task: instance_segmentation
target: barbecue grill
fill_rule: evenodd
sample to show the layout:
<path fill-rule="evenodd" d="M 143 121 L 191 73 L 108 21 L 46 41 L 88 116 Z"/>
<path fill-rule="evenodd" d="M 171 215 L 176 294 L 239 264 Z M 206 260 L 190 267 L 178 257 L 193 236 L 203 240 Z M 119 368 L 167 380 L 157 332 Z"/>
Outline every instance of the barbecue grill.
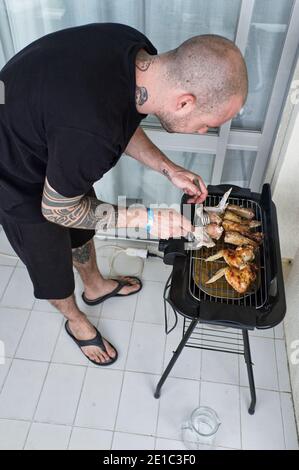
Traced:
<path fill-rule="evenodd" d="M 164 263 L 174 267 L 166 284 L 164 294 L 166 333 L 170 333 L 177 325 L 178 314 L 184 316 L 184 323 L 181 341 L 158 384 L 155 393 L 155 398 L 159 398 L 162 387 L 184 347 L 190 347 L 234 354 L 243 355 L 246 363 L 251 397 L 251 402 L 248 410 L 251 415 L 255 412 L 256 396 L 248 330 L 273 328 L 283 320 L 286 310 L 286 304 L 281 259 L 276 209 L 272 201 L 270 185 L 264 184 L 261 194 L 252 192 L 248 189 L 233 187 L 228 203 L 254 209 L 256 219 L 261 222 L 261 228 L 264 234 L 264 241 L 259 250 L 257 261 L 259 274 L 256 285 L 245 295 L 238 294 L 230 287 L 224 278 L 212 285 L 207 289 L 199 279 L 202 273 L 206 276 L 213 274 L 206 271 L 210 269 L 216 270 L 225 265 L 224 260 L 216 263 L 207 263 L 203 260 L 225 246 L 219 241 L 214 249 L 186 250 L 186 239 L 160 240 L 160 250 L 164 252 Z M 216 206 L 230 186 L 221 185 L 208 187 L 209 195 L 206 201 L 206 206 Z M 192 221 L 195 216 L 195 205 L 187 204 L 188 196 L 184 195 L 181 204 L 181 211 L 185 214 L 187 207 Z M 171 306 L 176 319 L 174 327 L 168 332 L 167 303 Z"/>

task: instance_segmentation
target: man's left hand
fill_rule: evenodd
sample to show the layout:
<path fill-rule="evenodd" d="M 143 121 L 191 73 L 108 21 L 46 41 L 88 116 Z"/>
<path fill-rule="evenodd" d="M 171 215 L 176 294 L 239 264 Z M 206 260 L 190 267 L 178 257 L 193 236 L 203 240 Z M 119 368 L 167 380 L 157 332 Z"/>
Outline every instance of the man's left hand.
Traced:
<path fill-rule="evenodd" d="M 189 171 L 179 167 L 179 168 L 173 171 L 170 178 L 171 182 L 177 187 L 183 191 L 190 196 L 187 203 L 192 203 L 199 204 L 204 202 L 208 195 L 208 192 L 205 184 L 201 176 L 195 174 Z"/>

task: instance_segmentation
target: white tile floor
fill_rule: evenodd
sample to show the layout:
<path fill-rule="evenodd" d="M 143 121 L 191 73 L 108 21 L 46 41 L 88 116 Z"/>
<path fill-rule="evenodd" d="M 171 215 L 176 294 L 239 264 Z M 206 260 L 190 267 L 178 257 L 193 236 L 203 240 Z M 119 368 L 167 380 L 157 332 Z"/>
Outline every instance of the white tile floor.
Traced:
<path fill-rule="evenodd" d="M 100 307 L 88 308 L 80 302 L 81 283 L 76 275 L 78 301 L 91 320 L 119 350 L 119 361 L 110 368 L 100 369 L 89 363 L 64 332 L 62 316 L 46 302 L 34 299 L 28 275 L 22 264 L 10 259 L 0 257 L 0 340 L 5 343 L 6 359 L 4 365 L 0 365 L 0 449 L 166 449 L 179 450 L 184 448 L 181 438 L 180 426 L 199 403 L 216 409 L 222 423 L 217 436 L 216 447 L 222 449 L 294 449 L 298 446 L 288 372 L 283 329 L 281 325 L 273 330 L 251 333 L 251 342 L 258 401 L 255 416 L 248 415 L 249 391 L 243 358 L 214 352 L 185 348 L 163 389 L 160 400 L 154 400 L 153 393 L 160 376 L 180 338 L 181 325 L 166 338 L 164 332 L 161 295 L 170 270 L 158 258 L 146 261 L 143 273 L 144 288 L 138 295 L 123 299 L 111 299 Z M 104 267 L 105 274 L 109 273 L 109 252 L 101 250 L 99 254 L 99 264 Z M 0 251 L 12 252 L 3 234 L 0 230 Z M 123 255 L 115 264 L 120 272 L 126 273 L 126 259 Z M 138 266 L 131 258 L 129 271 L 132 275 Z"/>

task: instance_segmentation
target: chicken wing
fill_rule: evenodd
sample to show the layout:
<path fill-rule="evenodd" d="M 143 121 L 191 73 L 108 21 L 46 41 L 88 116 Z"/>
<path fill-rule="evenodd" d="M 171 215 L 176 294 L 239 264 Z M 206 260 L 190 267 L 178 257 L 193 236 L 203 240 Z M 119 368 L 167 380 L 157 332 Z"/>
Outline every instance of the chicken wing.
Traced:
<path fill-rule="evenodd" d="M 209 280 L 205 283 L 208 285 L 215 282 L 219 279 L 224 276 L 229 285 L 231 285 L 234 290 L 241 294 L 246 293 L 251 285 L 256 279 L 256 269 L 254 265 L 247 265 L 244 269 L 240 270 L 234 267 L 227 267 L 220 270 Z"/>
<path fill-rule="evenodd" d="M 214 223 L 218 225 L 221 225 L 222 223 L 222 218 L 216 213 L 205 211 L 209 215 L 210 223 Z"/>
<path fill-rule="evenodd" d="M 228 210 L 224 213 L 224 220 L 233 222 L 238 224 L 243 225 L 249 228 L 249 229 L 256 228 L 260 226 L 261 226 L 261 222 L 256 220 L 252 220 L 244 219 L 236 214 Z"/>
<path fill-rule="evenodd" d="M 242 218 L 232 212 L 228 210 L 226 210 L 224 214 L 224 220 L 228 220 L 239 224 L 242 224 Z"/>
<path fill-rule="evenodd" d="M 261 232 L 251 232 L 249 227 L 248 224 L 237 224 L 237 223 L 226 220 L 224 220 L 223 223 L 223 227 L 226 232 L 237 232 L 255 241 L 259 244 L 261 243 L 264 237 L 263 233 Z"/>
<path fill-rule="evenodd" d="M 203 228 L 205 229 L 205 230 L 212 239 L 218 240 L 220 239 L 222 235 L 224 230 L 222 226 L 217 225 L 216 223 L 211 223 L 213 224 L 210 224 Z"/>
<path fill-rule="evenodd" d="M 249 227 L 250 229 L 260 227 L 262 225 L 260 221 L 255 220 L 251 220 L 250 222 L 249 220 Z M 244 221 L 241 223 L 245 223 L 245 221 Z"/>
<path fill-rule="evenodd" d="M 239 247 L 234 250 L 232 249 L 224 249 L 220 251 L 214 255 L 207 258 L 206 261 L 209 262 L 215 261 L 223 257 L 225 261 L 229 266 L 240 269 L 244 269 L 246 267 L 247 263 L 254 260 L 255 256 L 254 252 L 254 248 L 250 246 L 243 247 Z"/>
<path fill-rule="evenodd" d="M 237 232 L 234 232 L 226 231 L 224 241 L 227 243 L 239 246 L 250 245 L 248 246 L 253 246 L 254 248 L 258 246 L 258 244 L 256 241 L 249 238 Z"/>
<path fill-rule="evenodd" d="M 254 218 L 255 214 L 253 210 L 248 208 L 244 208 L 236 205 L 228 205 L 227 209 L 232 212 L 238 215 L 239 216 L 249 220 L 251 220 Z"/>
<path fill-rule="evenodd" d="M 248 233 L 249 229 L 248 224 L 238 223 L 228 220 L 224 220 L 223 223 L 223 227 L 225 231 L 231 231 L 240 233 L 245 235 Z"/>

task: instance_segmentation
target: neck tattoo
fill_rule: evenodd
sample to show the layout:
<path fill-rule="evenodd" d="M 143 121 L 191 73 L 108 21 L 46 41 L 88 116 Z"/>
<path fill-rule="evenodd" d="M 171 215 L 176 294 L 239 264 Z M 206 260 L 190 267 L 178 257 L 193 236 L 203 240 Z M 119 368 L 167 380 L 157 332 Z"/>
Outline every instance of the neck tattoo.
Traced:
<path fill-rule="evenodd" d="M 146 88 L 144 87 L 142 87 L 136 86 L 136 104 L 140 106 L 142 106 L 148 99 L 148 93 Z"/>

